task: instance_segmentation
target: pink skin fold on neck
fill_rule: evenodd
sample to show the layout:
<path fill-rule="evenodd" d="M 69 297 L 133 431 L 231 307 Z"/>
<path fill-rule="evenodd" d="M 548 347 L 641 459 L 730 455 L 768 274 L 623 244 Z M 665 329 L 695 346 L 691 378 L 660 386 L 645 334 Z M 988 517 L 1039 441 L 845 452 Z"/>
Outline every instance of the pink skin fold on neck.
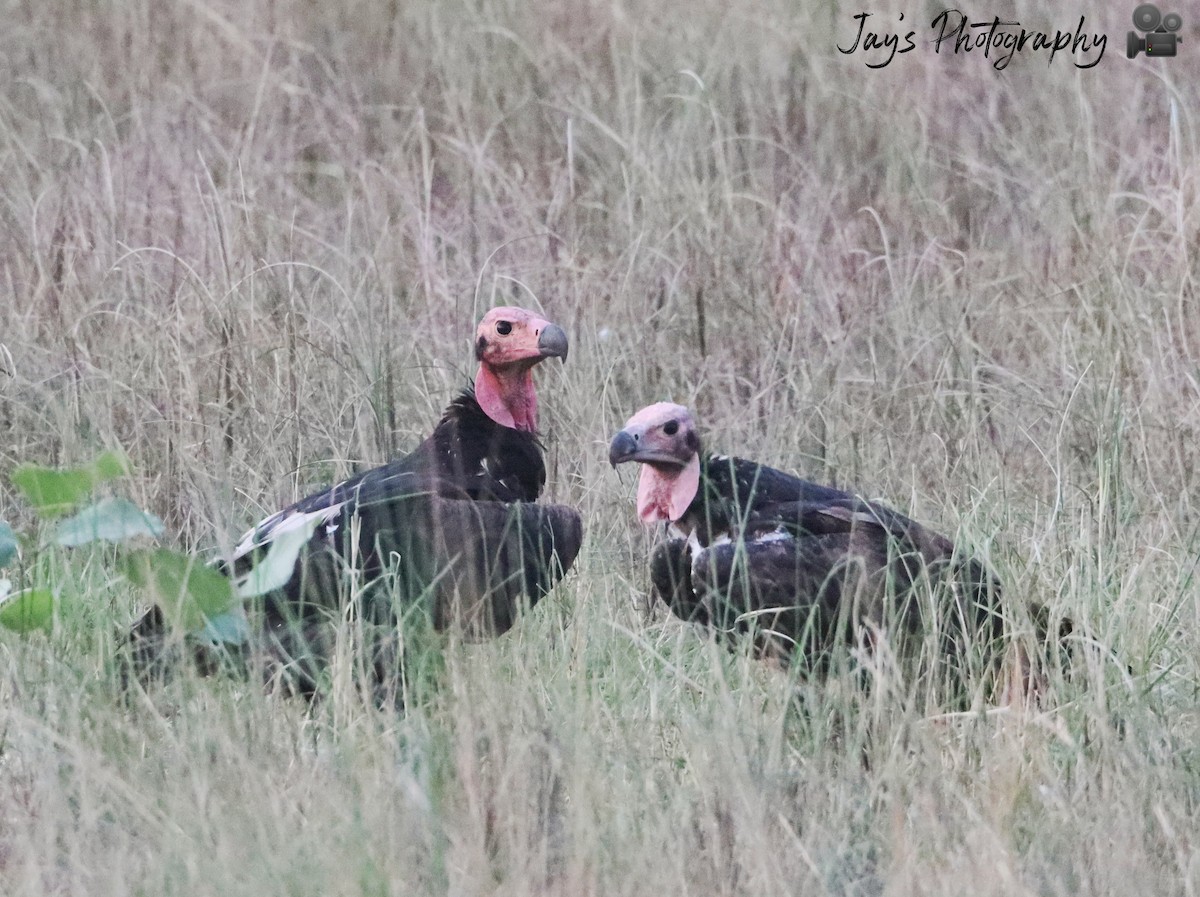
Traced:
<path fill-rule="evenodd" d="M 537 399 L 532 377 L 532 366 L 510 365 L 498 370 L 481 363 L 475 379 L 475 394 L 480 406 L 489 417 L 500 425 L 527 432 L 536 432 L 538 416 Z"/>
<path fill-rule="evenodd" d="M 681 518 L 696 495 L 699 483 L 700 464 L 698 455 L 694 455 L 684 468 L 658 466 L 646 463 L 642 464 L 637 496 L 637 508 L 640 520 L 647 525 L 662 522 L 675 522 Z"/>

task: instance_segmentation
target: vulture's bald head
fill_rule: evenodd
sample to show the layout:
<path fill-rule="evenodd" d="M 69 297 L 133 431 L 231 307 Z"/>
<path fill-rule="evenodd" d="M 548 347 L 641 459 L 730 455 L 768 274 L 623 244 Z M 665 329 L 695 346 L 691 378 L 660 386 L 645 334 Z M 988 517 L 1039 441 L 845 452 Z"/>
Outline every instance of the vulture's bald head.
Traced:
<path fill-rule="evenodd" d="M 610 442 L 609 459 L 612 466 L 631 461 L 669 468 L 683 468 L 699 453 L 700 445 L 694 421 L 689 410 L 684 405 L 662 402 L 645 407 L 632 416 Z"/>
<path fill-rule="evenodd" d="M 700 440 L 690 411 L 682 405 L 664 402 L 645 407 L 632 416 L 610 442 L 609 459 L 613 466 L 632 461 L 643 464 L 637 498 L 639 517 L 647 524 L 666 521 L 673 522 L 679 520 L 695 497 L 698 488 Z"/>
<path fill-rule="evenodd" d="M 488 310 L 477 327 L 474 352 L 480 364 L 475 381 L 476 398 L 486 414 L 502 426 L 530 432 L 537 430 L 537 399 L 530 370 L 545 358 L 558 357 L 565 361 L 568 353 L 568 338 L 563 328 L 530 311 L 517 307 L 505 306 Z"/>

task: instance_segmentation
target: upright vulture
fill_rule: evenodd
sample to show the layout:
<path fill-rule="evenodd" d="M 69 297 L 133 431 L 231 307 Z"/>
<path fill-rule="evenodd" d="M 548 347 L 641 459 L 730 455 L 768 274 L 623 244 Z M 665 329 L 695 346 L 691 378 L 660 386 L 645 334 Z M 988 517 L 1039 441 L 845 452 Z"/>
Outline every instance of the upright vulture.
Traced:
<path fill-rule="evenodd" d="M 677 617 L 707 626 L 726 638 L 745 632 L 759 655 L 814 671 L 826 668 L 836 646 L 874 645 L 885 636 L 892 645 L 916 635 L 919 645 L 934 645 L 939 665 L 965 666 L 971 653 L 990 665 L 996 658 L 1003 632 L 998 583 L 981 562 L 962 553 L 950 539 L 881 504 L 744 459 L 703 453 L 692 415 L 684 406 L 660 402 L 642 409 L 611 439 L 609 457 L 613 466 L 633 460 L 642 464 L 637 496 L 637 513 L 644 524 L 668 523 L 668 537 L 653 550 L 650 565 L 653 590 Z"/>
<path fill-rule="evenodd" d="M 286 584 L 264 597 L 263 618 L 268 654 L 283 664 L 288 684 L 311 693 L 334 631 L 332 624 L 349 616 L 385 632 L 410 612 L 419 614 L 439 630 L 454 629 L 474 638 L 503 634 L 513 626 L 521 610 L 542 598 L 572 565 L 582 542 L 581 516 L 571 507 L 536 503 L 547 479 L 542 448 L 537 435 L 538 405 L 531 370 L 545 358 L 567 356 L 569 339 L 562 328 L 523 308 L 501 307 L 486 312 L 477 328 L 474 347 L 479 366 L 474 381 L 449 404 L 435 430 L 408 455 L 355 476 L 301 500 L 259 523 L 243 537 L 226 569 L 236 576 L 248 572 L 279 535 L 304 529 L 312 533 Z"/>

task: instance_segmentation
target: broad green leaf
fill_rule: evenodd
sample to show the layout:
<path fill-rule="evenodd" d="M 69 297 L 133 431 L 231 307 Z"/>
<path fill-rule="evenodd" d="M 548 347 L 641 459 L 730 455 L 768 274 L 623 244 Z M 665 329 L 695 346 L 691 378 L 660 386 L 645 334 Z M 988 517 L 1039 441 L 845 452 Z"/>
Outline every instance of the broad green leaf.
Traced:
<path fill-rule="evenodd" d="M 15 533 L 9 524 L 0 520 L 0 567 L 4 567 L 19 556 L 19 545 Z"/>
<path fill-rule="evenodd" d="M 71 468 L 55 469 L 28 463 L 20 465 L 12 474 L 11 480 L 41 516 L 58 516 L 68 512 L 87 497 L 97 484 L 111 480 L 127 474 L 130 468 L 127 459 L 118 452 L 108 451 L 101 454 L 89 465 Z"/>
<path fill-rule="evenodd" d="M 196 557 L 160 548 L 131 552 L 121 562 L 122 572 L 136 585 L 143 589 L 163 611 L 168 620 L 175 621 L 189 632 L 200 629 L 208 619 L 219 616 L 229 611 L 235 600 L 232 583 L 224 574 L 206 565 Z"/>
<path fill-rule="evenodd" d="M 301 514 L 283 521 L 271 535 L 271 541 L 266 555 L 258 561 L 252 569 L 237 580 L 237 595 L 243 599 L 259 596 L 283 587 L 292 577 L 298 556 L 316 529 L 328 517 L 323 511 L 312 514 Z"/>
<path fill-rule="evenodd" d="M 0 624 L 9 629 L 22 633 L 40 629 L 48 630 L 52 627 L 54 599 L 53 593 L 46 589 L 27 589 L 7 596 L 0 603 Z"/>
<path fill-rule="evenodd" d="M 250 629 L 248 620 L 243 606 L 237 603 L 227 612 L 208 619 L 200 635 L 205 640 L 213 644 L 241 645 L 246 643 L 250 637 Z"/>
<path fill-rule="evenodd" d="M 121 477 L 130 473 L 130 465 L 127 458 L 119 452 L 111 451 L 105 451 L 92 463 L 91 468 L 95 483 L 103 482 Z"/>
<path fill-rule="evenodd" d="M 54 540 L 57 544 L 72 547 L 98 540 L 120 542 L 140 536 L 159 538 L 164 530 L 163 523 L 155 516 L 141 510 L 126 498 L 108 497 L 99 501 L 59 524 Z"/>
<path fill-rule="evenodd" d="M 95 483 L 92 470 L 84 468 L 57 470 L 26 463 L 17 467 L 10 480 L 42 516 L 57 516 L 70 511 L 72 507 L 89 495 Z"/>

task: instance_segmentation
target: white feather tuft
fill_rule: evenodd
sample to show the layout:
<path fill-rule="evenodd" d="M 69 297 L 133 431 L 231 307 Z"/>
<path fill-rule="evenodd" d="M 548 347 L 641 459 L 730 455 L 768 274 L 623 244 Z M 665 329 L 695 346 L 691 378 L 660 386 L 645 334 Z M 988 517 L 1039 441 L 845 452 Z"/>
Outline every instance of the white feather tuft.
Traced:
<path fill-rule="evenodd" d="M 310 512 L 291 512 L 282 516 L 278 515 L 268 518 L 247 532 L 239 543 L 234 553 L 235 560 L 285 534 L 309 526 L 314 519 L 320 523 L 331 523 L 331 528 L 325 530 L 329 536 L 336 530 L 337 524 L 332 522 L 340 513 L 346 502 L 341 502 Z"/>

